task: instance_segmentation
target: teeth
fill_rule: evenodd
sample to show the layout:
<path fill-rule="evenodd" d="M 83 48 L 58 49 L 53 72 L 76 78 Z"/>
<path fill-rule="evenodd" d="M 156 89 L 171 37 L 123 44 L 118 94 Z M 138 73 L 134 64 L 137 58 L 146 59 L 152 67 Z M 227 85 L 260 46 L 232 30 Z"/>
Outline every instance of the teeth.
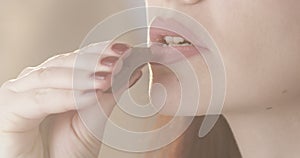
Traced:
<path fill-rule="evenodd" d="M 184 39 L 180 37 L 173 37 L 173 42 L 178 44 L 179 43 L 183 43 L 184 41 Z"/>
<path fill-rule="evenodd" d="M 186 46 L 191 45 L 190 43 L 181 37 L 175 37 L 169 36 L 165 36 L 164 39 L 166 45 L 173 46 Z"/>
<path fill-rule="evenodd" d="M 165 36 L 164 39 L 166 42 L 166 43 L 170 44 L 168 43 L 173 43 L 173 37 L 169 36 Z"/>

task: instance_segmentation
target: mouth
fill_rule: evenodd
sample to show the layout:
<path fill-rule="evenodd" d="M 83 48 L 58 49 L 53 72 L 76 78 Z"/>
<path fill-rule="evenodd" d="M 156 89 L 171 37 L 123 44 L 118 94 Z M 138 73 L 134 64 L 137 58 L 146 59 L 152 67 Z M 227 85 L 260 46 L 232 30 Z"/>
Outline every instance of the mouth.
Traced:
<path fill-rule="evenodd" d="M 152 43 L 161 43 L 163 47 L 177 47 L 192 46 L 191 42 L 186 39 L 183 37 L 175 33 L 170 31 L 157 28 L 151 28 L 150 31 L 150 38 Z"/>
<path fill-rule="evenodd" d="M 173 19 L 167 19 L 157 18 L 151 23 L 149 35 L 151 44 L 151 48 L 153 52 L 157 53 L 159 58 L 163 59 L 164 61 L 168 63 L 172 63 L 184 60 L 185 59 L 200 54 L 196 47 L 195 48 L 195 44 L 197 44 L 196 39 L 193 35 L 188 29 L 178 22 Z M 181 54 L 183 55 L 178 55 L 179 52 Z M 176 51 L 177 53 L 173 53 Z"/>

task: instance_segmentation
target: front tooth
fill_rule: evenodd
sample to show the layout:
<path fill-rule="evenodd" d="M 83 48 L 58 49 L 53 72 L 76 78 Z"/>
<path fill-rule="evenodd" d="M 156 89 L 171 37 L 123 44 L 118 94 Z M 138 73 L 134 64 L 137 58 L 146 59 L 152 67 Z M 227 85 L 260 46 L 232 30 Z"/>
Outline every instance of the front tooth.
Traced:
<path fill-rule="evenodd" d="M 173 37 L 173 42 L 177 44 L 184 42 L 184 39 L 180 37 Z"/>
<path fill-rule="evenodd" d="M 166 43 L 171 44 L 169 43 L 173 43 L 173 37 L 169 36 L 165 36 L 164 39 L 166 42 Z"/>

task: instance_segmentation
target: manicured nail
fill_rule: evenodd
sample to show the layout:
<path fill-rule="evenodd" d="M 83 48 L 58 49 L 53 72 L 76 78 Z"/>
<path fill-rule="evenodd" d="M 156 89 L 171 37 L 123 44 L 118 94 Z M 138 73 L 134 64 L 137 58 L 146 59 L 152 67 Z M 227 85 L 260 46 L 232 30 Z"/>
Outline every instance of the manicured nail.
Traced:
<path fill-rule="evenodd" d="M 107 72 L 98 72 L 94 73 L 94 78 L 97 80 L 106 80 L 107 76 L 111 73 Z"/>
<path fill-rule="evenodd" d="M 117 62 L 119 58 L 118 57 L 110 56 L 108 57 L 106 57 L 102 59 L 100 63 L 106 66 L 110 66 L 110 67 L 114 66 L 116 62 Z"/>
<path fill-rule="evenodd" d="M 142 71 L 140 70 L 138 70 L 135 72 L 134 73 L 131 77 L 131 80 L 133 80 L 131 84 L 130 82 L 129 88 L 130 88 L 137 83 L 137 81 L 141 78 L 142 74 Z"/>
<path fill-rule="evenodd" d="M 129 46 L 125 44 L 120 43 L 116 43 L 112 45 L 111 49 L 115 52 L 120 55 L 124 54 L 129 48 Z"/>

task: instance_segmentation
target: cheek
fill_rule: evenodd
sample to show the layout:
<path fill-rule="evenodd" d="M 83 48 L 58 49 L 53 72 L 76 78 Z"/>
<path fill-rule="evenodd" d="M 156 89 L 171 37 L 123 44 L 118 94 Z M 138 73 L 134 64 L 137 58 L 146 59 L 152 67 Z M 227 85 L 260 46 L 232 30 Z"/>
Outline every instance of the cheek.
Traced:
<path fill-rule="evenodd" d="M 294 86 L 299 85 L 296 80 L 300 78 L 298 74 L 300 74 L 297 69 L 300 58 L 299 51 L 299 41 L 300 33 L 299 28 L 300 22 L 296 21 L 300 16 L 298 6 L 300 5 L 300 1 L 292 1 L 269 0 L 253 1 L 247 0 L 243 1 L 237 0 L 230 0 L 224 1 L 214 0 L 210 0 L 189 6 L 177 6 L 177 9 L 187 13 L 199 21 L 210 33 L 220 49 L 225 65 L 227 73 L 227 92 L 226 103 L 231 106 L 224 106 L 225 110 L 230 110 L 247 107 L 253 108 L 255 107 L 260 108 L 284 100 L 292 99 L 281 93 L 286 89 L 291 93 L 295 94 L 299 92 L 300 86 Z M 207 80 L 209 75 L 204 75 L 202 62 L 195 62 L 198 77 Z M 168 1 L 152 0 L 149 4 L 164 6 Z M 202 83 L 204 86 L 209 84 Z"/>
<path fill-rule="evenodd" d="M 299 60 L 299 55 L 295 56 L 296 51 L 291 49 L 295 43 L 295 34 L 299 36 L 299 31 L 295 31 L 295 26 L 300 26 L 289 18 L 294 11 L 288 11 L 292 3 L 266 0 L 253 2 L 245 1 L 230 0 L 223 3 L 219 1 L 211 0 L 210 9 L 212 15 L 213 27 L 208 28 L 221 51 L 226 66 L 228 83 L 228 97 L 227 101 L 238 106 L 245 105 L 251 106 L 256 105 L 260 106 L 273 103 L 272 99 L 277 101 L 283 99 L 281 92 L 287 87 L 291 88 L 286 81 L 292 81 L 290 76 L 293 76 L 291 71 L 292 67 L 287 65 L 296 65 L 295 58 Z"/>

